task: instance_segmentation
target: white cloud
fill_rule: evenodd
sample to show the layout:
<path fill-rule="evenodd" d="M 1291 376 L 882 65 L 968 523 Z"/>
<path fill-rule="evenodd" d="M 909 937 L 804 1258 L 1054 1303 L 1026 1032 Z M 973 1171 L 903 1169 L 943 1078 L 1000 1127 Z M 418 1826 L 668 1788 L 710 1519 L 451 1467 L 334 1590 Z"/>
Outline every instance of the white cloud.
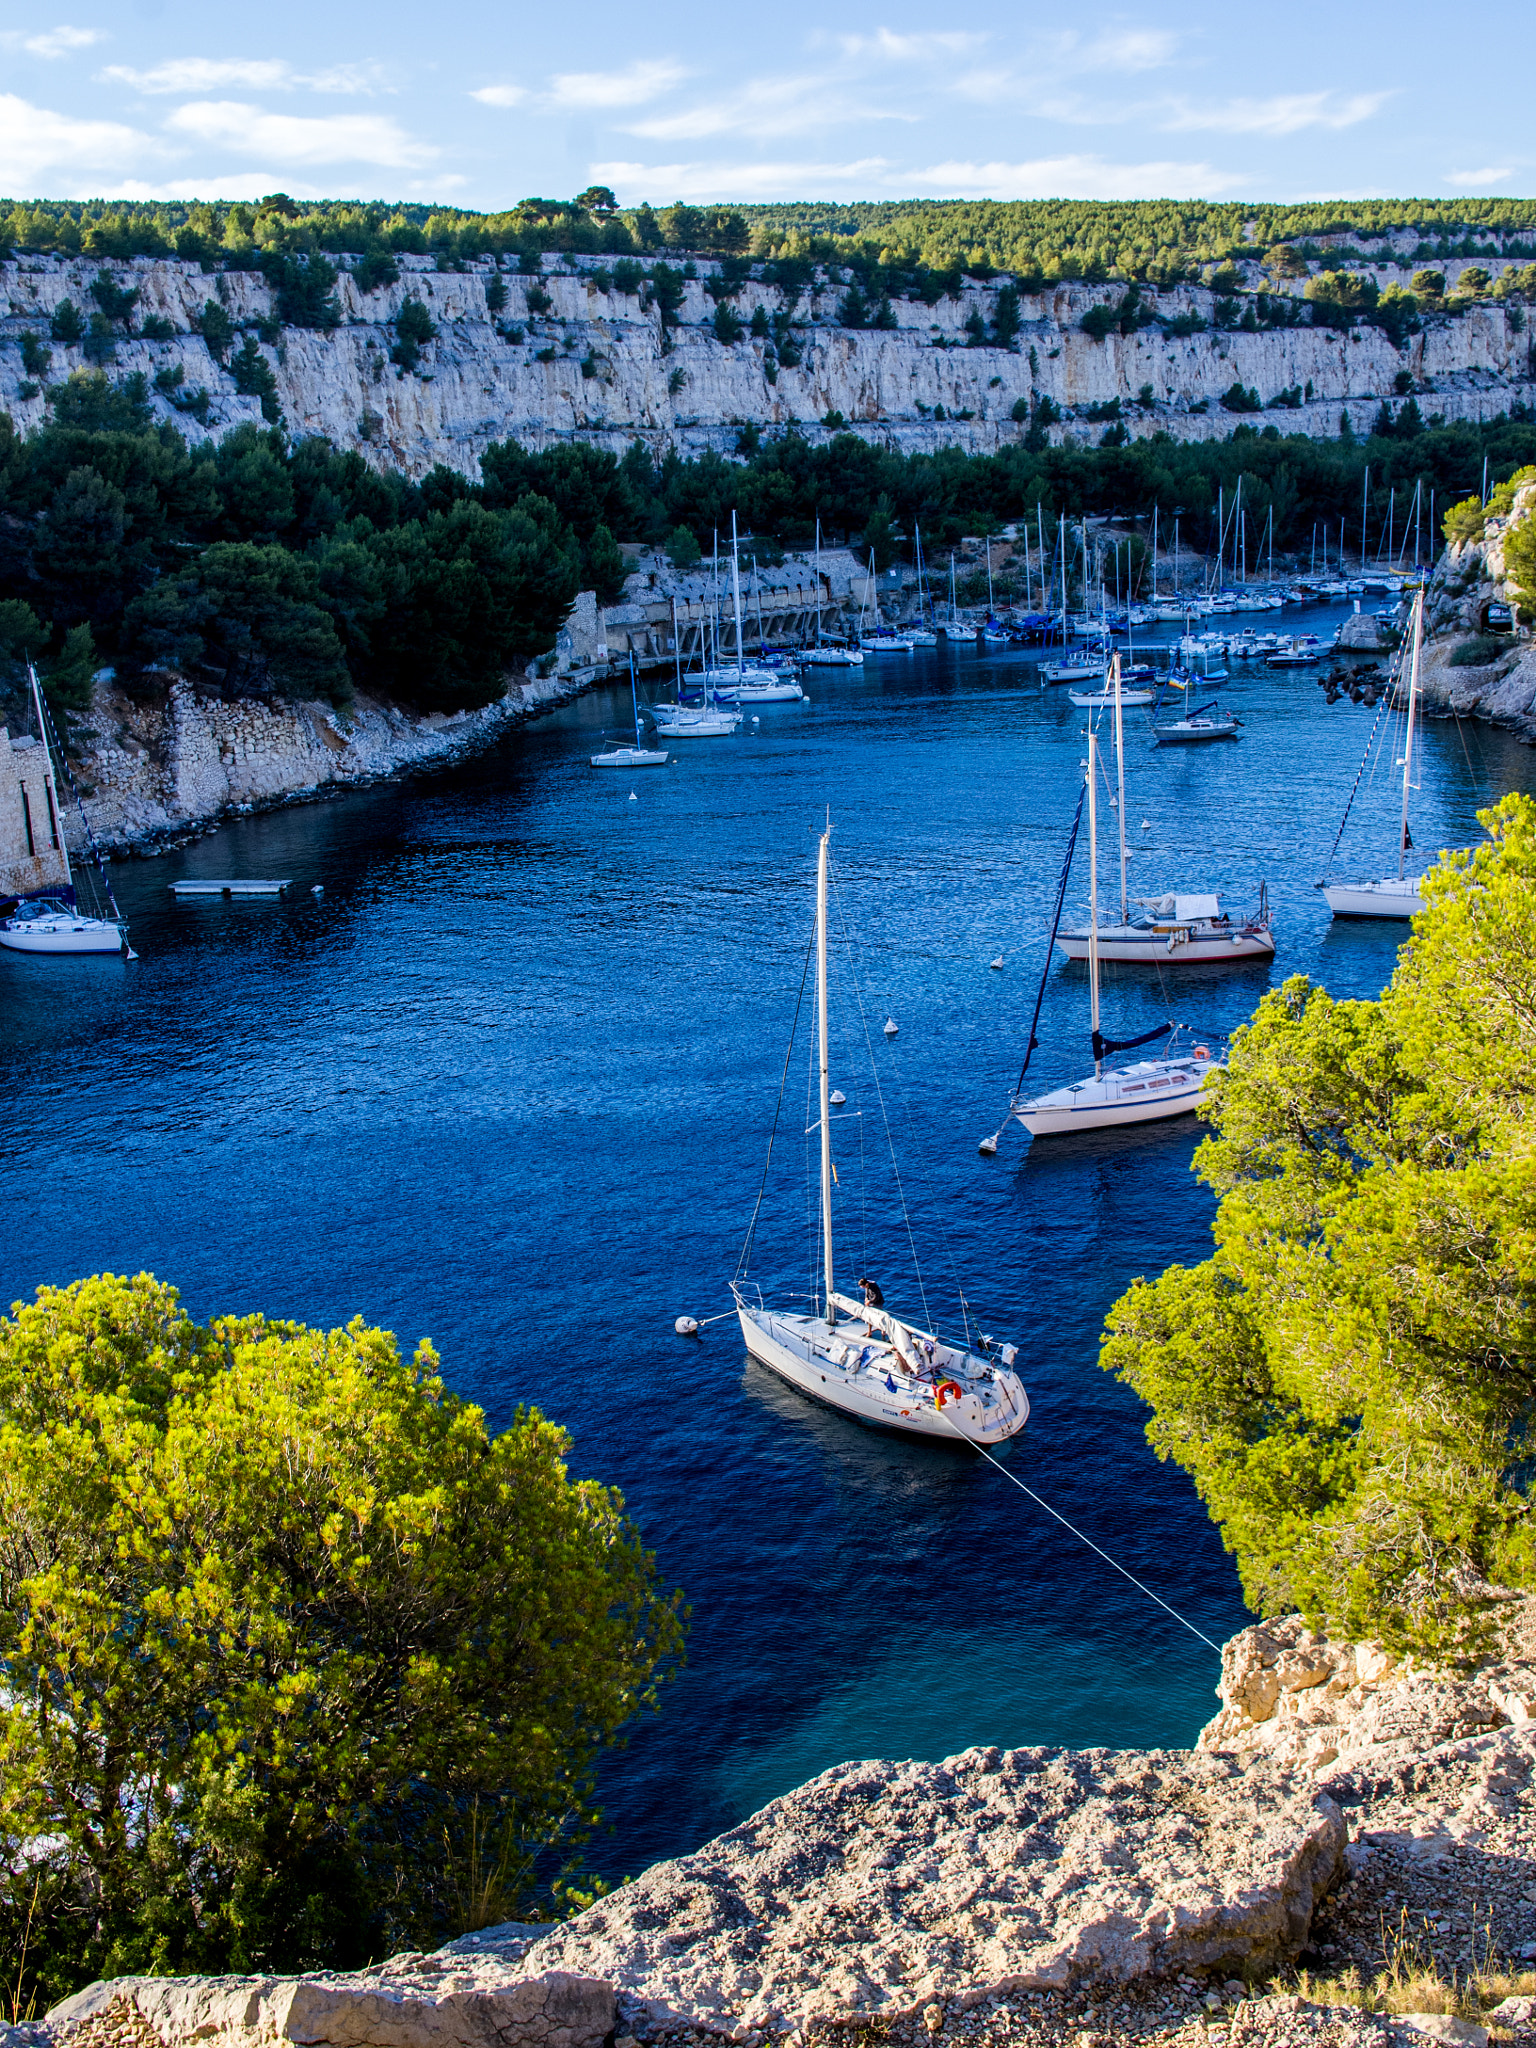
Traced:
<path fill-rule="evenodd" d="M 226 60 L 190 57 L 169 60 L 146 71 L 126 66 L 109 66 L 100 76 L 147 94 L 204 93 L 233 86 L 254 90 L 291 90 L 301 88 L 335 94 L 359 94 L 384 89 L 382 68 L 377 65 L 342 66 L 311 74 L 297 72 L 283 59 Z"/>
<path fill-rule="evenodd" d="M 1166 161 L 1115 164 L 1097 156 L 1067 155 L 1015 163 L 948 161 L 925 168 L 901 173 L 893 182 L 921 196 L 1012 199 L 1133 199 L 1210 197 L 1249 183 L 1248 175 L 1223 172 L 1207 164 Z"/>
<path fill-rule="evenodd" d="M 1166 31 L 1113 29 L 1089 40 L 1070 30 L 1036 39 L 1012 66 L 993 65 L 963 74 L 950 87 L 964 97 L 982 103 L 1022 103 L 1038 116 L 1084 124 L 1126 121 L 1125 109 L 1104 97 L 1102 86 L 1091 100 L 1063 90 L 1065 80 L 1105 73 L 1142 73 L 1171 63 L 1177 51 L 1177 37 Z"/>
<path fill-rule="evenodd" d="M 1446 174 L 1446 183 L 1464 190 L 1488 193 L 1496 188 L 1509 186 L 1514 180 L 1514 167 L 1504 166 L 1450 172 Z"/>
<path fill-rule="evenodd" d="M 870 56 L 896 61 L 928 61 L 940 56 L 960 55 L 985 43 L 988 39 L 985 33 L 963 32 L 898 33 L 882 26 L 871 35 L 843 34 L 835 38 L 835 44 L 849 59 Z M 813 45 L 821 39 L 813 38 Z"/>
<path fill-rule="evenodd" d="M 1071 38 L 1071 48 L 1076 68 L 1094 70 L 1141 71 L 1160 67 L 1172 61 L 1177 45 L 1177 38 L 1172 32 L 1143 29 L 1115 29 L 1104 32 L 1085 45 Z"/>
<path fill-rule="evenodd" d="M 1171 132 L 1205 130 L 1225 133 L 1285 136 L 1310 128 L 1344 129 L 1373 117 L 1392 95 L 1388 92 L 1360 93 L 1341 98 L 1330 91 L 1301 94 L 1277 95 L 1262 99 L 1240 98 L 1206 106 L 1177 103 L 1157 125 Z"/>
<path fill-rule="evenodd" d="M 563 109 L 595 109 L 624 108 L 645 103 L 662 95 L 691 74 L 673 59 L 637 60 L 619 72 L 557 73 L 546 96 L 548 105 Z"/>
<path fill-rule="evenodd" d="M 178 108 L 164 123 L 170 132 L 248 156 L 255 153 L 286 164 L 358 163 L 395 168 L 424 167 L 435 160 L 441 152 L 406 133 L 395 121 L 380 115 L 343 115 L 304 117 L 273 113 L 257 106 L 235 101 L 196 101 Z"/>
<path fill-rule="evenodd" d="M 22 50 L 34 56 L 49 60 L 61 58 L 105 39 L 102 31 L 62 25 L 54 29 L 31 35 L 13 31 L 0 36 L 0 47 Z"/>
<path fill-rule="evenodd" d="M 0 189 L 19 194 L 35 193 L 66 176 L 78 187 L 81 178 L 97 171 L 123 172 L 167 153 L 156 139 L 126 125 L 110 121 L 82 120 L 34 105 L 14 95 L 0 93 Z"/>
<path fill-rule="evenodd" d="M 746 135 L 763 141 L 819 129 L 838 129 L 856 122 L 876 120 L 917 120 L 920 116 L 865 101 L 820 77 L 760 78 L 736 93 L 714 96 L 678 112 L 624 124 L 627 132 L 650 140 L 689 141 L 727 135 Z"/>
<path fill-rule="evenodd" d="M 485 105 L 502 108 L 517 105 L 527 100 L 529 95 L 525 88 L 509 84 L 498 84 L 474 90 L 468 96 Z"/>

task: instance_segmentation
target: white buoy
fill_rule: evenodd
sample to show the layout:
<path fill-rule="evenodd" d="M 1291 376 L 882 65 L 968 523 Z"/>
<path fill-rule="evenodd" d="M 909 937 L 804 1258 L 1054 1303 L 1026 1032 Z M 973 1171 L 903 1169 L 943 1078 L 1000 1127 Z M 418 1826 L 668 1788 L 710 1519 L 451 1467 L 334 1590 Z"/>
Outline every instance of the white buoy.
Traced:
<path fill-rule="evenodd" d="M 1004 956 L 1000 955 L 991 961 L 990 966 L 992 970 L 1001 971 L 1004 967 Z"/>
<path fill-rule="evenodd" d="M 979 1143 L 978 1150 L 981 1156 L 987 1157 L 994 1156 L 998 1149 L 996 1136 L 987 1136 Z"/>
<path fill-rule="evenodd" d="M 1144 819 L 1141 822 L 1141 830 L 1146 831 L 1151 829 L 1151 821 Z"/>
<path fill-rule="evenodd" d="M 633 802 L 639 800 L 635 791 L 630 791 L 628 800 Z"/>
<path fill-rule="evenodd" d="M 842 1106 L 846 1101 L 846 1097 L 842 1091 L 838 1090 L 834 1090 L 830 1095 L 829 1100 L 832 1105 L 837 1106 Z"/>
<path fill-rule="evenodd" d="M 894 1037 L 898 1032 L 899 1028 L 894 1019 L 888 1015 L 884 1025 L 884 1034 L 888 1037 Z"/>
<path fill-rule="evenodd" d="M 681 1315 L 676 1318 L 674 1326 L 676 1333 L 682 1336 L 696 1336 L 700 1327 L 696 1319 L 687 1315 Z"/>
<path fill-rule="evenodd" d="M 760 716 L 754 715 L 751 722 L 755 726 L 760 724 Z"/>
<path fill-rule="evenodd" d="M 319 898 L 323 896 L 324 890 L 322 885 L 313 885 L 311 891 L 312 897 Z"/>

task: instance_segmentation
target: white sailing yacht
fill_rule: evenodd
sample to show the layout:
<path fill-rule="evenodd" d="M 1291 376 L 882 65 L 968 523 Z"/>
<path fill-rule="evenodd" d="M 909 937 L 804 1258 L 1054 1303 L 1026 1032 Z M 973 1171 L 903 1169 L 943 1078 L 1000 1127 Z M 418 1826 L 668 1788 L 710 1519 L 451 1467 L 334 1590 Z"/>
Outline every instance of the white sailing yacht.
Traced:
<path fill-rule="evenodd" d="M 912 1435 L 993 1446 L 1018 1434 L 1028 1421 L 1029 1403 L 1020 1377 L 1011 1369 L 1017 1354 L 1011 1344 L 1000 1347 L 995 1360 L 974 1354 L 968 1345 L 948 1342 L 886 1310 L 877 1288 L 864 1281 L 865 1300 L 837 1292 L 834 1269 L 833 1186 L 828 1038 L 827 917 L 830 823 L 820 839 L 817 874 L 817 1005 L 819 1061 L 820 1209 L 823 1291 L 807 1311 L 771 1309 L 745 1281 L 744 1269 L 731 1284 L 743 1337 L 751 1355 L 801 1392 L 867 1424 Z"/>
<path fill-rule="evenodd" d="M 820 528 L 818 515 L 816 523 L 815 549 L 816 639 L 813 646 L 803 651 L 800 658 L 802 666 L 845 667 L 864 665 L 864 654 L 859 648 L 827 643 L 823 639 L 821 613 L 821 587 L 819 557 Z"/>
<path fill-rule="evenodd" d="M 1099 961 L 1163 964 L 1167 960 L 1187 963 L 1273 955 L 1275 947 L 1266 889 L 1261 885 L 1259 905 L 1255 913 L 1236 920 L 1221 909 L 1219 894 L 1167 892 L 1155 898 L 1128 898 L 1128 859 L 1125 826 L 1125 757 L 1122 707 L 1127 698 L 1120 681 L 1121 658 L 1117 653 L 1113 661 L 1109 702 L 1114 711 L 1120 898 L 1119 923 L 1061 931 L 1057 942 L 1069 959 L 1086 960 L 1095 944 Z M 1138 915 L 1130 914 L 1133 899 Z"/>
<path fill-rule="evenodd" d="M 919 617 L 919 624 L 905 628 L 906 636 L 913 647 L 932 647 L 937 645 L 938 636 L 933 624 L 933 607 L 931 597 L 927 590 L 924 560 L 922 550 L 920 528 L 914 520 L 914 540 Z"/>
<path fill-rule="evenodd" d="M 915 643 L 907 634 L 883 624 L 877 595 L 877 574 L 874 555 L 871 550 L 867 573 L 865 605 L 861 614 L 859 644 L 865 652 L 911 652 Z"/>
<path fill-rule="evenodd" d="M 113 913 L 111 920 L 83 914 L 77 906 L 75 880 L 63 827 L 53 753 L 50 741 L 51 728 L 35 667 L 28 662 L 30 686 L 44 760 L 44 781 L 52 836 L 64 868 L 64 885 L 55 892 L 22 898 L 0 922 L 0 948 L 35 955 L 121 955 L 128 959 L 137 958 L 128 944 L 127 932 L 82 806 L 81 814 L 104 896 Z"/>
<path fill-rule="evenodd" d="M 712 695 L 706 678 L 702 702 L 696 706 L 685 702 L 676 601 L 672 601 L 677 698 L 675 703 L 658 702 L 651 707 L 651 715 L 659 734 L 673 739 L 726 737 L 735 733 L 741 724 L 741 712 L 712 700 Z"/>
<path fill-rule="evenodd" d="M 1204 1044 L 1194 1044 L 1187 1056 L 1167 1056 L 1105 1071 L 1104 1060 L 1108 1055 L 1167 1037 L 1171 1046 L 1180 1029 L 1170 1022 L 1128 1041 L 1105 1040 L 1100 1031 L 1099 930 L 1097 872 L 1097 737 L 1091 727 L 1088 734 L 1087 788 L 1090 840 L 1090 916 L 1087 935 L 1093 1075 L 1047 1093 L 1025 1099 L 1016 1094 L 1010 1112 L 1035 1137 L 1159 1120 L 1194 1111 L 1212 1075 L 1225 1063 Z"/>
<path fill-rule="evenodd" d="M 718 703 L 744 704 L 803 700 L 804 690 L 792 676 L 756 663 L 747 663 L 744 656 L 737 512 L 732 508 L 732 577 L 735 635 L 735 661 L 728 665 L 720 662 L 717 631 L 716 662 L 703 671 L 707 694 Z"/>
<path fill-rule="evenodd" d="M 1322 883 L 1324 896 L 1334 918 L 1411 918 L 1422 909 L 1421 877 L 1405 875 L 1406 855 L 1412 844 L 1409 828 L 1409 808 L 1422 640 L 1424 595 L 1421 588 L 1415 596 L 1412 617 L 1413 632 L 1404 755 L 1402 759 L 1402 801 L 1397 876 L 1377 881 Z"/>
<path fill-rule="evenodd" d="M 657 767 L 666 765 L 669 756 L 666 751 L 645 748 L 638 709 L 635 656 L 632 649 L 629 657 L 634 735 L 634 745 L 621 744 L 591 757 L 591 766 L 602 768 Z"/>

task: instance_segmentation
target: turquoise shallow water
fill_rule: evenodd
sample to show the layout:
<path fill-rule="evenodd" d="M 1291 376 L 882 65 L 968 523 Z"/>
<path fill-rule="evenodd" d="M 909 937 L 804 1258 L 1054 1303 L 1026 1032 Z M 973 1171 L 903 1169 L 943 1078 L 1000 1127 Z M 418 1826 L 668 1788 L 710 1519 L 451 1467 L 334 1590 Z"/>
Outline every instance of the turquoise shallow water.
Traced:
<path fill-rule="evenodd" d="M 440 1346 L 449 1379 L 501 1421 L 531 1400 L 570 1426 L 575 1468 L 617 1482 L 694 1613 L 689 1668 L 603 1778 L 612 1828 L 596 1860 L 617 1873 L 691 1846 L 826 1764 L 857 1754 L 941 1755 L 976 1741 L 1187 1742 L 1211 1709 L 1217 1659 L 983 1464 L 942 1448 L 881 1439 L 801 1401 L 746 1360 L 730 1322 L 679 1341 L 673 1317 L 719 1313 L 756 1194 L 810 927 L 815 831 L 832 805 L 837 914 L 856 943 L 859 979 L 836 969 L 833 1028 L 849 1120 L 839 1127 L 838 1233 L 845 1271 L 877 1271 L 894 1306 L 919 1305 L 859 1026 L 863 998 L 935 1315 L 948 1322 L 958 1272 L 985 1328 L 1017 1340 L 1034 1415 L 1011 1468 L 1217 1641 L 1244 1620 L 1232 1568 L 1185 1481 L 1149 1455 L 1136 1402 L 1096 1368 L 1101 1316 L 1132 1275 L 1205 1255 L 1211 1202 L 1188 1170 L 1193 1124 L 1026 1147 L 1016 1125 L 989 1162 L 975 1143 L 998 1124 L 1018 1065 L 1083 744 L 1080 717 L 1020 653 L 947 649 L 809 677 L 808 707 L 764 707 L 758 728 L 635 778 L 591 771 L 587 758 L 628 701 L 597 694 L 452 771 L 234 825 L 179 856 L 118 870 L 139 962 L 0 960 L 6 1299 L 94 1270 L 149 1268 L 180 1285 L 194 1313 L 253 1308 L 328 1324 L 359 1314 Z M 1267 877 L 1280 928 L 1275 976 L 1306 970 L 1340 994 L 1375 994 L 1392 969 L 1394 930 L 1332 926 L 1314 889 L 1372 714 L 1323 699 L 1312 678 L 1259 676 L 1223 689 L 1248 722 L 1240 744 L 1162 754 L 1132 721 L 1127 812 L 1141 886 L 1222 887 L 1245 901 Z M 1530 753 L 1489 731 L 1430 725 L 1414 809 L 1421 846 L 1467 842 L 1479 803 L 1532 779 Z M 806 1286 L 804 1059 L 797 1053 L 758 1240 L 764 1284 Z M 1081 969 L 1052 971 L 1034 1072 L 1052 1083 L 1084 1070 L 1087 1008 Z M 1272 977 L 1266 968 L 1186 969 L 1174 1009 L 1206 1030 L 1239 1023 Z M 298 886 L 280 903 L 173 905 L 166 886 L 180 874 L 291 874 Z M 1364 875 L 1385 872 L 1396 840 L 1390 762 L 1364 791 L 1346 848 Z M 1126 1036 L 1168 1013 L 1156 982 L 1123 969 L 1106 977 L 1105 1031 Z"/>

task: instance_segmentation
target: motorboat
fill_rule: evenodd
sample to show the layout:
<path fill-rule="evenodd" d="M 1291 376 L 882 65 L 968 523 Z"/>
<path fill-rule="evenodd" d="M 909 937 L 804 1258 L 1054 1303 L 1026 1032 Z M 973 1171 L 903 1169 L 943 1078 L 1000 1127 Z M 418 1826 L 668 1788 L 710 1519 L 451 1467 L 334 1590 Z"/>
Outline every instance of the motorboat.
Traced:
<path fill-rule="evenodd" d="M 750 1355 L 802 1394 L 868 1425 L 905 1435 L 983 1446 L 1002 1445 L 1025 1429 L 1030 1403 L 1015 1366 L 1016 1347 L 969 1335 L 969 1314 L 961 1303 L 967 1331 L 962 1341 L 947 1340 L 887 1309 L 879 1285 L 861 1278 L 862 1300 L 839 1291 L 836 1284 L 833 1147 L 828 1031 L 828 872 L 830 820 L 819 842 L 816 885 L 817 1025 L 819 1100 L 820 1202 L 813 1231 L 820 1239 L 821 1291 L 801 1307 L 771 1305 L 746 1278 L 754 1234 L 750 1228 L 732 1291 L 743 1339 Z"/>

